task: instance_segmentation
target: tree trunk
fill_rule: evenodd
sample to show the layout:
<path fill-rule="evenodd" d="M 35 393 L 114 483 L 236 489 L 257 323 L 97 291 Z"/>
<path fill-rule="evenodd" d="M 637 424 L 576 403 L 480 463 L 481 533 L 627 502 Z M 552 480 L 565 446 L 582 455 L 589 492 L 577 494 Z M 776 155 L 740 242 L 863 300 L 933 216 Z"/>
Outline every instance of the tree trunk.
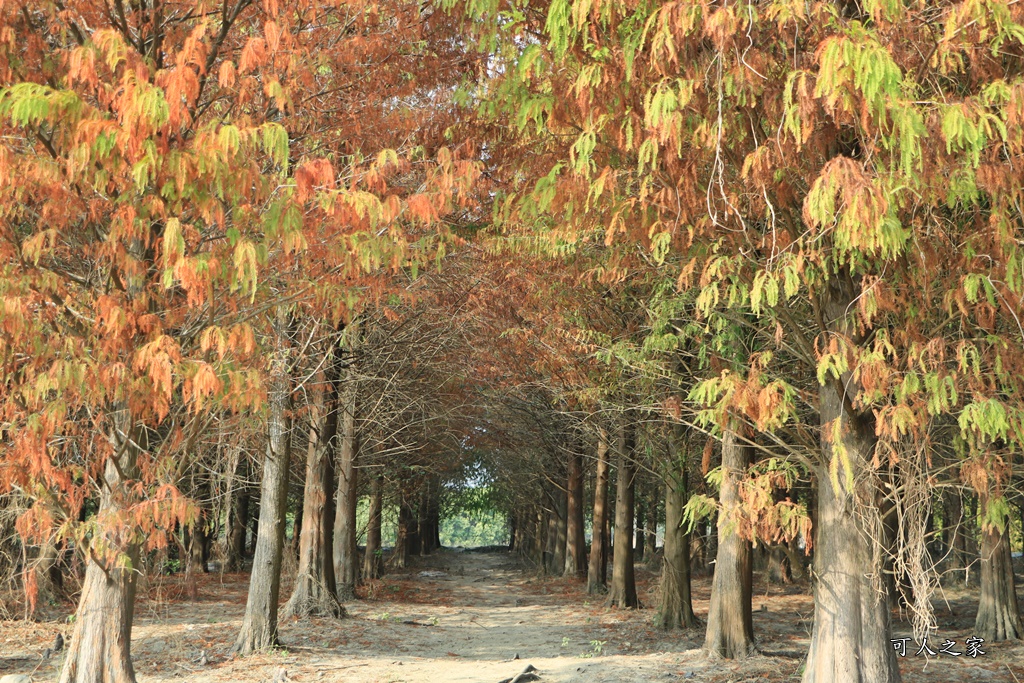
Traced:
<path fill-rule="evenodd" d="M 947 556 L 944 564 L 943 577 L 949 584 L 967 585 L 967 569 L 968 563 L 966 539 L 964 532 L 964 512 L 961 492 L 957 489 L 947 489 L 944 493 L 944 528 L 943 532 Z"/>
<path fill-rule="evenodd" d="M 592 534 L 587 582 L 587 591 L 592 594 L 606 591 L 609 536 L 607 532 L 609 476 L 608 439 L 606 430 L 600 429 L 597 447 L 597 461 L 594 492 Z"/>
<path fill-rule="evenodd" d="M 381 576 L 382 531 L 382 493 L 383 475 L 378 475 L 371 480 L 371 488 L 369 498 L 369 511 L 367 525 L 367 538 L 364 558 L 363 575 L 365 579 L 376 579 Z"/>
<path fill-rule="evenodd" d="M 555 492 L 554 530 L 553 543 L 549 573 L 557 576 L 562 575 L 566 561 L 567 531 L 567 492 L 559 486 Z"/>
<path fill-rule="evenodd" d="M 616 462 L 617 469 L 613 569 L 611 584 L 606 605 L 624 608 L 640 608 L 635 582 L 633 550 L 633 532 L 636 465 L 632 458 L 634 446 L 634 426 L 631 422 L 622 426 L 618 443 Z"/>
<path fill-rule="evenodd" d="M 271 360 L 268 405 L 268 440 L 261 483 L 260 516 L 247 602 L 242 627 L 233 649 L 243 656 L 275 646 L 278 642 L 278 607 L 289 479 L 291 383 L 289 374 L 288 327 L 288 311 L 279 305 L 275 320 L 276 350 Z"/>
<path fill-rule="evenodd" d="M 568 468 L 567 525 L 567 543 L 565 567 L 564 574 L 584 580 L 587 570 L 585 544 L 584 515 L 584 478 L 583 459 L 579 449 L 574 447 L 569 456 Z"/>
<path fill-rule="evenodd" d="M 642 494 L 646 491 L 646 487 L 642 487 L 641 492 L 635 505 L 635 519 L 634 544 L 634 560 L 638 561 L 644 558 L 646 547 L 646 534 L 645 530 L 646 526 L 646 497 Z"/>
<path fill-rule="evenodd" d="M 228 526 L 225 537 L 226 570 L 232 572 L 240 571 L 242 567 L 246 548 L 246 535 L 249 522 L 249 514 L 250 498 L 247 481 L 249 476 L 248 457 L 239 448 L 235 448 L 233 458 L 235 462 L 228 481 L 228 494 L 232 499 L 228 509 L 229 519 Z"/>
<path fill-rule="evenodd" d="M 981 532 L 981 544 L 980 597 L 977 617 L 973 635 L 990 642 L 1024 638 L 1024 626 L 1022 622 L 1015 590 L 1009 534 L 1010 519 L 1006 518 L 1006 529 L 1001 531 L 994 525 L 983 525 Z"/>
<path fill-rule="evenodd" d="M 418 552 L 416 521 L 415 513 L 407 500 L 408 492 L 402 491 L 400 497 L 396 544 L 391 561 L 394 568 L 404 568 L 408 566 L 409 556 L 414 552 Z M 415 544 L 416 550 L 411 550 Z"/>
<path fill-rule="evenodd" d="M 245 554 L 251 557 L 254 556 L 259 535 L 259 524 L 261 516 L 261 505 L 262 501 L 260 496 L 255 496 L 250 492 L 249 501 L 249 513 L 248 518 L 249 524 L 247 546 Z"/>
<path fill-rule="evenodd" d="M 140 547 L 136 540 L 138 530 L 131 525 L 119 536 L 110 529 L 104 530 L 102 542 L 94 538 L 86 555 L 87 566 L 73 632 L 60 675 L 60 683 L 134 683 L 135 675 L 130 651 L 137 577 L 140 558 Z M 99 518 L 118 519 L 124 512 L 122 505 L 130 496 L 124 476 L 133 477 L 138 450 L 120 439 L 113 439 L 115 446 L 121 453 L 108 456 L 104 469 L 104 484 L 100 490 Z"/>
<path fill-rule="evenodd" d="M 735 431 L 729 428 L 724 432 L 722 443 L 722 478 L 717 530 L 718 548 L 715 564 L 705 643 L 705 649 L 710 655 L 733 659 L 742 659 L 755 651 L 753 634 L 751 605 L 752 591 L 752 544 L 741 535 L 738 528 L 741 511 L 740 485 L 753 458 L 753 447 L 740 441 Z"/>
<path fill-rule="evenodd" d="M 32 552 L 25 551 L 29 558 L 22 570 L 25 596 L 25 620 L 36 619 L 39 603 L 57 599 L 63 591 L 63 570 L 60 563 L 61 551 L 57 544 L 48 538 Z M 4 576 L 3 568 L 0 564 L 0 576 Z M 3 548 L 0 548 L 0 558 L 4 555 Z M 12 548 L 11 556 L 16 551 Z"/>
<path fill-rule="evenodd" d="M 334 568 L 336 575 L 338 597 L 342 602 L 354 599 L 358 576 L 357 530 L 356 513 L 358 496 L 356 460 L 358 452 L 358 439 L 356 419 L 357 388 L 351 373 L 344 389 L 339 421 L 340 435 L 338 466 L 337 503 L 334 531 Z"/>
<path fill-rule="evenodd" d="M 848 372 L 838 379 L 828 378 L 818 392 L 823 460 L 816 470 L 818 485 L 814 567 L 816 580 L 814 588 L 815 614 L 809 651 L 802 683 L 898 683 L 901 679 L 895 650 L 891 642 L 890 614 L 882 580 L 882 524 L 879 513 L 880 487 L 871 464 L 875 453 L 876 439 L 872 415 L 851 412 L 860 388 Z M 855 309 L 856 287 L 841 275 L 822 296 L 822 311 L 829 329 L 855 343 L 860 342 L 848 311 Z M 854 481 L 847 480 L 841 460 L 847 461 Z"/>
<path fill-rule="evenodd" d="M 646 539 L 646 548 L 649 558 L 656 558 L 657 544 L 657 531 L 659 523 L 659 512 L 660 502 L 658 494 L 659 487 L 655 486 L 650 489 L 647 499 L 648 506 L 646 516 L 646 525 L 645 529 Z"/>
<path fill-rule="evenodd" d="M 334 467 L 333 452 L 329 445 L 337 432 L 337 382 L 336 371 L 329 371 L 324 379 L 324 389 L 319 402 L 319 410 L 312 411 L 307 451 L 306 475 L 303 498 L 303 525 L 300 532 L 298 568 L 293 592 L 284 609 L 285 617 L 327 616 L 340 618 L 346 614 L 338 599 L 333 564 L 333 530 L 335 513 L 332 492 L 334 488 Z"/>
<path fill-rule="evenodd" d="M 663 629 L 690 628 L 697 626 L 697 620 L 693 612 L 691 595 L 690 540 L 683 523 L 683 512 L 688 496 L 688 482 L 685 453 L 681 452 L 681 425 L 674 425 L 669 438 L 669 460 L 673 471 L 667 473 L 665 489 L 665 512 L 666 516 L 660 596 L 660 602 L 654 624 Z"/>
<path fill-rule="evenodd" d="M 768 547 L 768 555 L 767 574 L 769 582 L 784 585 L 792 584 L 793 578 L 791 566 L 790 555 L 786 546 L 779 544 L 774 544 Z"/>

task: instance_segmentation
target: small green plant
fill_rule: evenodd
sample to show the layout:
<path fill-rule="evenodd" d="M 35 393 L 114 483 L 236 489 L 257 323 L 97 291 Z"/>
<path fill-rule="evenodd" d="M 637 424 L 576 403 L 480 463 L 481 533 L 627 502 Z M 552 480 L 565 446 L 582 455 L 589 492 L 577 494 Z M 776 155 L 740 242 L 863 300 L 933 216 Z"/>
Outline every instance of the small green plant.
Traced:
<path fill-rule="evenodd" d="M 436 626 L 440 623 L 438 617 L 435 616 L 430 618 L 430 622 L 432 626 Z"/>
<path fill-rule="evenodd" d="M 390 620 L 390 616 L 391 616 L 389 612 L 383 612 L 376 617 L 380 621 L 386 622 Z"/>
<path fill-rule="evenodd" d="M 562 641 L 561 646 L 563 649 L 568 647 L 570 643 L 570 641 L 569 637 L 563 637 Z"/>
<path fill-rule="evenodd" d="M 592 658 L 602 654 L 603 648 L 607 641 L 591 640 L 590 642 L 592 650 L 584 652 L 579 655 L 580 658 Z"/>

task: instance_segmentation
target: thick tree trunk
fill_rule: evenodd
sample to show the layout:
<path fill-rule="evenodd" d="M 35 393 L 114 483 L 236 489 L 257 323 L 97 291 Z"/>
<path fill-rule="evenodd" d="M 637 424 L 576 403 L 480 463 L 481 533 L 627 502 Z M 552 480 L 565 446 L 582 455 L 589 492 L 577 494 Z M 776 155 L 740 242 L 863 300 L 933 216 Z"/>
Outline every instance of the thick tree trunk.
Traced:
<path fill-rule="evenodd" d="M 973 635 L 990 642 L 1024 638 L 1024 628 L 1015 591 L 1009 535 L 1010 520 L 1006 519 L 1007 528 L 1002 531 L 991 525 L 983 526 L 981 533 L 981 546 L 980 595 L 978 612 Z"/>
<path fill-rule="evenodd" d="M 575 576 L 579 579 L 584 579 L 587 571 L 585 543 L 584 516 L 584 472 L 582 455 L 577 448 L 573 448 L 569 456 L 568 469 L 567 528 L 567 544 L 564 574 L 570 576 Z"/>
<path fill-rule="evenodd" d="M 588 593 L 598 593 L 606 591 L 609 541 L 607 530 L 609 482 L 608 438 L 606 430 L 600 429 L 597 447 L 597 461 L 594 490 L 592 534 L 587 582 Z"/>
<path fill-rule="evenodd" d="M 681 452 L 681 425 L 674 425 L 669 438 L 669 459 L 672 470 L 667 473 L 665 489 L 665 510 L 666 516 L 662 574 L 661 579 L 660 601 L 654 624 L 663 629 L 690 628 L 697 626 L 697 620 L 693 612 L 691 595 L 690 540 L 683 521 L 683 512 L 688 496 L 688 483 L 685 454 Z"/>
<path fill-rule="evenodd" d="M 354 600 L 358 576 L 357 530 L 356 513 L 358 496 L 356 459 L 358 454 L 358 440 L 356 416 L 357 393 L 355 383 L 350 377 L 344 389 L 339 421 L 340 443 L 338 462 L 337 504 L 334 530 L 334 564 L 338 596 L 341 601 Z"/>
<path fill-rule="evenodd" d="M 890 614 L 882 579 L 882 524 L 879 511 L 881 499 L 878 478 L 871 470 L 877 438 L 870 413 L 857 415 L 850 410 L 860 390 L 853 378 L 847 374 L 837 380 L 829 377 L 819 392 L 819 411 L 822 433 L 822 463 L 817 467 L 818 503 L 814 565 L 815 616 L 803 683 L 897 683 L 901 680 L 895 651 L 891 642 Z M 849 321 L 850 310 L 855 308 L 856 286 L 841 277 L 824 293 L 822 311 L 830 330 L 859 344 L 853 323 Z M 853 482 L 847 480 L 843 459 L 853 473 Z"/>
<path fill-rule="evenodd" d="M 329 445 L 337 432 L 337 379 L 329 372 L 326 378 L 320 410 L 313 411 L 309 433 L 303 503 L 303 517 L 305 521 L 300 532 L 298 568 L 293 592 L 284 609 L 285 617 L 327 616 L 342 617 L 346 612 L 338 601 L 333 564 L 333 532 L 335 512 L 332 493 L 334 489 L 334 470 L 333 453 Z"/>
<path fill-rule="evenodd" d="M 134 683 L 135 675 L 130 651 L 137 577 L 140 558 L 140 546 L 130 541 L 137 529 L 129 528 L 121 539 L 106 532 L 103 545 L 93 541 L 92 547 L 86 554 L 86 572 L 73 631 L 60 675 L 60 683 Z M 124 499 L 129 495 L 121 474 L 134 472 L 137 449 L 129 445 L 121 455 L 112 455 L 107 459 L 100 495 L 99 516 L 117 519 L 124 512 L 120 509 Z M 120 459 L 115 466 L 114 458 Z"/>
<path fill-rule="evenodd" d="M 740 441 L 735 431 L 725 430 L 722 443 L 722 478 L 718 519 L 718 550 L 715 564 L 705 643 L 705 649 L 710 655 L 733 659 L 742 659 L 754 652 L 751 604 L 752 592 L 752 550 L 750 541 L 742 537 L 737 528 L 741 514 L 740 485 L 753 458 L 753 447 Z"/>
<path fill-rule="evenodd" d="M 261 484 L 260 516 L 248 596 L 242 627 L 233 649 L 243 656 L 275 646 L 278 641 L 278 607 L 289 479 L 291 383 L 289 374 L 288 329 L 288 312 L 281 305 L 276 313 L 275 332 L 277 336 L 275 354 L 271 361 L 268 406 L 268 440 Z"/>
<path fill-rule="evenodd" d="M 367 525 L 367 537 L 363 568 L 364 579 L 378 579 L 381 574 L 382 530 L 382 492 L 383 478 L 381 474 L 371 479 L 371 488 L 369 498 L 369 511 Z"/>
<path fill-rule="evenodd" d="M 613 570 L 607 605 L 623 608 L 640 608 L 640 603 L 637 594 L 635 581 L 633 549 L 633 532 L 636 465 L 632 458 L 634 446 L 634 425 L 629 423 L 623 425 L 618 444 L 616 463 L 617 468 Z"/>

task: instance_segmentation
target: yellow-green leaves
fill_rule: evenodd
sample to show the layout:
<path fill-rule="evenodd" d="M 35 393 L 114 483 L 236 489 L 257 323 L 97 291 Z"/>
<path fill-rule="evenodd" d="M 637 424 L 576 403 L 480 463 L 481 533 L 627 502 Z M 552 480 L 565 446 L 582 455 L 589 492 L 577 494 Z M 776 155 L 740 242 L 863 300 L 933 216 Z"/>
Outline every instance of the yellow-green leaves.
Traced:
<path fill-rule="evenodd" d="M 282 174 L 286 174 L 288 170 L 289 152 L 289 143 L 287 130 L 281 124 L 274 122 L 267 122 L 262 127 L 262 143 L 264 151 L 274 163 L 279 166 Z"/>
<path fill-rule="evenodd" d="M 682 138 L 683 114 L 682 110 L 688 105 L 693 95 L 694 81 L 677 79 L 664 79 L 647 92 L 644 103 L 644 124 L 658 136 L 658 140 L 663 145 L 670 141 L 674 142 L 675 150 L 677 155 L 681 152 Z"/>
<path fill-rule="evenodd" d="M 966 152 L 974 168 L 978 166 L 981 153 L 990 139 L 997 137 L 1005 141 L 1008 134 L 1004 122 L 992 112 L 962 104 L 941 106 L 942 116 L 941 130 L 946 143 L 947 153 Z"/>
<path fill-rule="evenodd" d="M 184 255 L 185 243 L 181 230 L 179 218 L 173 217 L 166 220 L 163 237 L 163 264 L 164 268 L 163 279 L 164 288 L 170 288 L 174 282 L 173 268 L 175 261 Z"/>
<path fill-rule="evenodd" d="M 1020 409 L 1009 406 L 994 397 L 982 400 L 973 401 L 964 406 L 958 420 L 962 438 L 978 446 L 998 440 L 1005 440 L 1012 436 L 1016 443 L 1024 443 L 1024 425 Z"/>
<path fill-rule="evenodd" d="M 240 289 L 244 292 L 250 292 L 250 301 L 255 299 L 258 274 L 258 263 L 256 245 L 247 239 L 240 239 L 235 247 L 233 259 L 235 268 L 232 286 L 232 290 Z"/>
<path fill-rule="evenodd" d="M 831 233 L 837 260 L 855 265 L 858 255 L 876 255 L 885 258 L 894 258 L 903 251 L 911 233 L 900 223 L 890 199 L 895 193 L 894 189 L 886 187 L 880 178 L 869 176 L 860 164 L 847 157 L 837 157 L 827 163 L 807 194 L 804 206 L 805 221 L 811 226 Z"/>
<path fill-rule="evenodd" d="M 853 102 L 850 98 L 856 90 L 863 97 L 873 115 L 881 121 L 885 120 L 889 103 L 894 102 L 901 96 L 902 71 L 894 61 L 889 51 L 863 30 L 852 29 L 849 35 L 834 36 L 824 41 L 819 53 L 819 68 L 815 92 L 816 96 L 824 97 L 827 105 L 831 109 L 853 110 Z"/>

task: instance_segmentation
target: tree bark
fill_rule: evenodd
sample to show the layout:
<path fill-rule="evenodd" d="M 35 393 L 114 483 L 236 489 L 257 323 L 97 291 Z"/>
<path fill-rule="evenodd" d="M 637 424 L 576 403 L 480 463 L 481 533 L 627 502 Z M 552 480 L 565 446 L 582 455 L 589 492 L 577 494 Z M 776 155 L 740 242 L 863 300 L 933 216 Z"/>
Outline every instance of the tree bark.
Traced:
<path fill-rule="evenodd" d="M 583 458 L 578 448 L 574 447 L 570 453 L 568 464 L 567 509 L 567 544 L 564 574 L 582 580 L 586 577 L 587 569 L 585 543 L 584 516 L 584 479 Z"/>
<path fill-rule="evenodd" d="M 228 509 L 229 521 L 225 541 L 226 570 L 230 572 L 236 572 L 241 570 L 243 564 L 246 546 L 246 537 L 249 521 L 250 496 L 247 481 L 249 476 L 248 459 L 246 455 L 241 452 L 241 448 L 235 448 L 233 458 L 235 462 L 228 481 L 228 494 L 232 499 Z M 241 486 L 237 485 L 239 481 L 243 482 Z"/>
<path fill-rule="evenodd" d="M 943 577 L 948 583 L 966 585 L 968 560 L 966 539 L 964 532 L 964 511 L 961 493 L 958 489 L 947 489 L 944 493 L 944 527 L 943 532 L 947 555 L 944 564 Z"/>
<path fill-rule="evenodd" d="M 636 465 L 632 458 L 635 443 L 634 425 L 630 422 L 621 427 L 616 456 L 616 466 L 617 470 L 613 567 L 613 571 L 607 605 L 623 608 L 640 608 L 640 603 L 637 594 L 635 581 L 633 549 L 633 524 L 635 512 L 634 505 Z"/>
<path fill-rule="evenodd" d="M 288 311 L 279 305 L 275 320 L 276 347 L 270 368 L 270 386 L 268 400 L 268 440 L 261 484 L 260 516 L 247 602 L 242 627 L 233 649 L 237 654 L 246 655 L 273 647 L 278 644 L 278 607 L 289 479 L 291 383 L 289 372 L 288 325 Z"/>
<path fill-rule="evenodd" d="M 552 540 L 551 564 L 549 568 L 549 573 L 557 576 L 562 575 L 566 561 L 567 531 L 567 493 L 562 487 L 556 487 L 555 494 L 554 523 L 554 534 Z"/>
<path fill-rule="evenodd" d="M 878 478 L 871 469 L 877 441 L 871 413 L 857 414 L 851 409 L 861 388 L 848 372 L 838 379 L 828 378 L 819 391 L 819 411 L 822 433 L 822 461 L 816 469 L 818 487 L 814 566 L 816 580 L 814 589 L 815 611 L 811 641 L 802 683 L 898 683 L 901 679 L 895 650 L 891 642 L 890 614 L 882 579 L 882 524 L 879 511 L 881 499 Z M 822 295 L 822 313 L 830 331 L 860 344 L 855 325 L 849 318 L 858 289 L 850 279 L 839 276 Z M 851 483 L 844 474 L 843 458 L 854 475 Z"/>
<path fill-rule="evenodd" d="M 408 491 L 403 491 L 400 495 L 397 535 L 395 548 L 391 559 L 392 565 L 396 568 L 404 568 L 408 566 L 410 554 L 418 553 L 418 530 L 416 526 L 416 514 L 406 498 L 410 495 Z"/>
<path fill-rule="evenodd" d="M 337 381 L 336 370 L 329 370 L 324 378 L 324 389 L 319 401 L 319 410 L 312 411 L 307 451 L 306 475 L 303 498 L 303 517 L 305 521 L 300 532 L 298 568 L 293 592 L 282 613 L 287 617 L 303 617 L 310 616 L 337 617 L 345 616 L 345 611 L 338 599 L 333 564 L 333 530 L 335 513 L 332 492 L 334 488 L 334 470 L 333 453 L 329 446 L 337 431 Z"/>
<path fill-rule="evenodd" d="M 641 491 L 635 504 L 635 520 L 634 543 L 634 561 L 638 561 L 644 558 L 646 547 L 646 496 L 642 494 L 646 491 L 646 486 L 641 488 Z"/>
<path fill-rule="evenodd" d="M 779 544 L 774 544 L 768 547 L 768 559 L 767 570 L 768 580 L 772 583 L 787 585 L 792 583 L 793 577 L 791 568 L 790 555 L 786 546 Z"/>
<path fill-rule="evenodd" d="M 1024 628 L 1015 591 L 1009 533 L 1010 521 L 1007 517 L 1005 529 L 1001 531 L 993 525 L 983 525 L 981 532 L 981 546 L 980 595 L 978 612 L 973 635 L 990 642 L 1024 638 Z"/>
<path fill-rule="evenodd" d="M 358 439 L 356 418 L 357 388 L 351 373 L 343 392 L 339 423 L 340 428 L 336 517 L 334 528 L 334 566 L 339 600 L 344 601 L 354 600 L 358 576 L 357 530 L 356 511 L 358 498 L 356 461 L 358 453 Z"/>
<path fill-rule="evenodd" d="M 371 480 L 371 488 L 369 498 L 369 510 L 367 526 L 367 539 L 364 558 L 363 575 L 365 579 L 378 579 L 381 573 L 382 529 L 382 495 L 383 475 L 378 475 Z"/>
<path fill-rule="evenodd" d="M 711 655 L 732 659 L 742 659 L 754 652 L 751 603 L 752 593 L 752 544 L 740 534 L 738 527 L 742 505 L 740 485 L 753 459 L 753 447 L 740 441 L 734 429 L 727 429 L 723 435 L 722 448 L 722 478 L 717 530 L 718 544 L 704 649 Z"/>
<path fill-rule="evenodd" d="M 93 539 L 86 554 L 87 567 L 73 632 L 61 672 L 60 683 L 135 683 L 135 674 L 130 651 L 137 577 L 140 558 L 140 546 L 135 539 L 137 530 L 130 526 L 118 535 L 112 530 L 104 530 L 103 542 Z M 122 453 L 109 456 L 104 467 L 104 483 L 100 491 L 99 517 L 117 518 L 124 513 L 123 506 L 130 495 L 123 475 L 132 476 L 137 458 L 137 448 L 114 438 L 116 448 L 120 444 Z"/>
<path fill-rule="evenodd" d="M 674 425 L 669 438 L 669 460 L 672 470 L 667 473 L 665 488 L 665 510 L 666 516 L 660 596 L 660 601 L 655 621 L 655 625 L 665 630 L 694 627 L 698 624 L 692 608 L 690 558 L 690 539 L 683 522 L 683 512 L 688 496 L 688 482 L 685 453 L 681 452 L 681 425 Z"/>
<path fill-rule="evenodd" d="M 606 591 L 609 538 L 607 531 L 609 480 L 608 439 L 606 430 L 602 429 L 599 432 L 597 448 L 597 461 L 594 491 L 592 534 L 587 582 L 588 593 L 593 594 Z"/>

